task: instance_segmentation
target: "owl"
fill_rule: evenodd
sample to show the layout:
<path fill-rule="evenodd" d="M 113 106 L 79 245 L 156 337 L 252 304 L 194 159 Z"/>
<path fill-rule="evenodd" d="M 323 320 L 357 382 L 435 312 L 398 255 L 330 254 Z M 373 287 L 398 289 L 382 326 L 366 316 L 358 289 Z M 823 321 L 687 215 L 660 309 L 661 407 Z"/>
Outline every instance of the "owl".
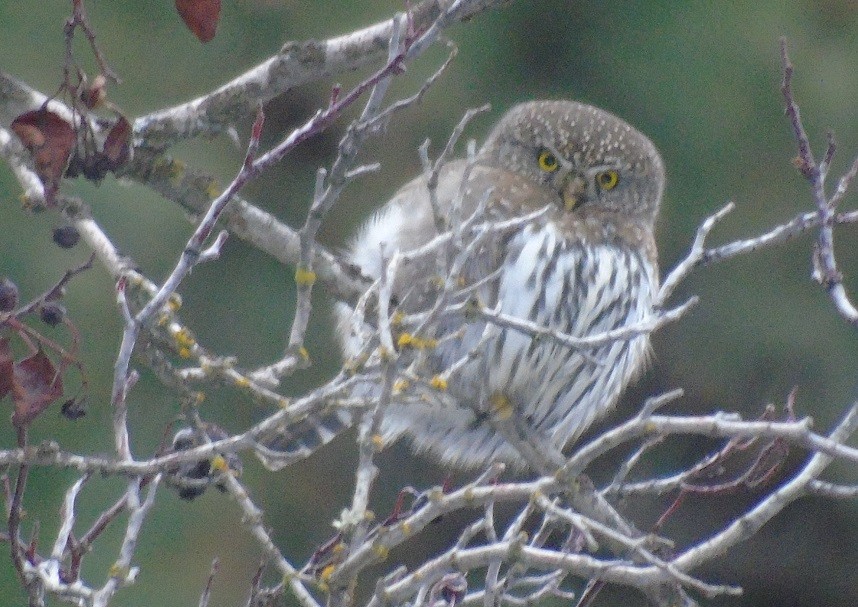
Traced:
<path fill-rule="evenodd" d="M 592 336 L 648 319 L 659 283 L 654 228 L 665 181 L 662 159 L 652 141 L 624 121 L 599 108 L 571 101 L 532 101 L 515 106 L 502 117 L 472 159 L 451 161 L 443 167 L 433 193 L 423 175 L 404 186 L 361 228 L 346 255 L 368 278 L 379 279 L 393 253 L 424 250 L 439 234 L 439 225 L 472 227 L 458 230 L 451 263 L 451 247 L 439 246 L 400 265 L 391 285 L 391 307 L 403 318 L 429 318 L 442 290 L 446 298 L 443 311 L 435 310 L 434 321 L 419 326 L 421 347 L 382 414 L 381 433 L 386 443 L 406 436 L 415 450 L 453 468 L 470 469 L 499 460 L 520 468 L 526 465 L 518 451 L 498 432 L 491 415 L 499 402 L 540 441 L 559 451 L 569 446 L 598 418 L 612 409 L 625 387 L 644 369 L 649 350 L 647 334 L 581 349 L 473 314 L 474 309 L 487 310 L 574 337 Z M 339 336 L 346 358 L 356 357 L 378 333 L 365 323 L 355 322 L 353 309 L 342 303 L 337 310 Z M 510 230 L 490 231 L 490 224 L 520 218 Z M 376 394 L 379 388 L 366 385 L 364 395 Z"/>

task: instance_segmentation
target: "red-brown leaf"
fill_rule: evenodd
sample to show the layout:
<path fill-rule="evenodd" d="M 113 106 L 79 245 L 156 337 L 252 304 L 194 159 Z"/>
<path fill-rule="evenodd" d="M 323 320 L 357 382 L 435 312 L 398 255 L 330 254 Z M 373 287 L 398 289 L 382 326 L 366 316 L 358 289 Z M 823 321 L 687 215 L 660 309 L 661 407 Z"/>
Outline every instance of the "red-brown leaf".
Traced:
<path fill-rule="evenodd" d="M 8 339 L 4 338 L 0 338 L 0 400 L 11 390 L 13 383 L 13 366 L 14 362 L 11 351 Z"/>
<path fill-rule="evenodd" d="M 55 113 L 45 109 L 39 109 L 19 115 L 11 124 L 11 128 L 30 152 L 33 157 L 36 172 L 45 187 L 46 203 L 51 204 L 68 163 L 73 148 L 76 142 L 75 131 L 69 123 Z"/>
<path fill-rule="evenodd" d="M 115 171 L 127 161 L 130 155 L 132 126 L 125 117 L 119 116 L 117 122 L 113 125 L 108 133 L 104 144 L 103 153 L 109 170 Z"/>
<path fill-rule="evenodd" d="M 14 412 L 12 416 L 12 422 L 15 427 L 20 428 L 27 426 L 53 402 L 62 396 L 63 388 L 62 380 L 51 360 L 40 350 L 27 358 L 23 359 L 14 365 L 12 392 L 14 404 Z"/>
<path fill-rule="evenodd" d="M 175 0 L 175 6 L 185 24 L 201 42 L 208 42 L 215 36 L 220 14 L 221 0 Z"/>

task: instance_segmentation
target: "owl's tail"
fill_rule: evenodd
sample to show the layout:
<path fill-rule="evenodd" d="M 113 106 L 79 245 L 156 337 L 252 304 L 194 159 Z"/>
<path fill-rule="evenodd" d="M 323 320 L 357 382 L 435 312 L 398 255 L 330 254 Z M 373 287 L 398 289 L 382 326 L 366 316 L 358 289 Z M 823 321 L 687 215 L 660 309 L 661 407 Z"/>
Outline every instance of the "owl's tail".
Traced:
<path fill-rule="evenodd" d="M 354 422 L 354 415 L 350 410 L 336 409 L 326 413 L 309 416 L 298 422 L 279 429 L 273 437 L 263 441 L 255 448 L 255 454 L 269 470 L 278 470 L 310 456 L 320 448 L 326 445 L 351 428 Z"/>

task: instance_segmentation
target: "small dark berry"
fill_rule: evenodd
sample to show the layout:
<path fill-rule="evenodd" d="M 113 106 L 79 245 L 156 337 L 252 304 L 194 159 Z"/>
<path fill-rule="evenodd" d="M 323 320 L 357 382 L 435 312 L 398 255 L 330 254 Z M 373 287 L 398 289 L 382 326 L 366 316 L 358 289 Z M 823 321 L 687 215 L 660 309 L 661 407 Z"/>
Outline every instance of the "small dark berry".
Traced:
<path fill-rule="evenodd" d="M 7 278 L 3 277 L 0 281 L 0 312 L 8 312 L 14 310 L 18 303 L 18 289 L 16 285 Z"/>
<path fill-rule="evenodd" d="M 109 170 L 109 162 L 102 152 L 98 152 L 88 159 L 82 170 L 83 176 L 88 180 L 96 182 L 100 182 L 106 175 Z"/>
<path fill-rule="evenodd" d="M 62 323 L 67 313 L 66 309 L 61 304 L 54 302 L 49 302 L 40 307 L 40 316 L 42 321 L 52 327 Z"/>
<path fill-rule="evenodd" d="M 62 404 L 61 409 L 61 414 L 66 418 L 72 421 L 74 421 L 86 415 L 84 403 L 82 400 L 74 399 L 69 399 Z"/>
<path fill-rule="evenodd" d="M 82 157 L 75 153 L 72 157 L 66 169 L 65 176 L 69 178 L 73 179 L 79 176 L 83 170 L 85 162 Z"/>
<path fill-rule="evenodd" d="M 59 247 L 67 249 L 74 247 L 79 242 L 80 234 L 74 226 L 68 225 L 64 226 L 58 227 L 53 230 L 53 240 Z"/>

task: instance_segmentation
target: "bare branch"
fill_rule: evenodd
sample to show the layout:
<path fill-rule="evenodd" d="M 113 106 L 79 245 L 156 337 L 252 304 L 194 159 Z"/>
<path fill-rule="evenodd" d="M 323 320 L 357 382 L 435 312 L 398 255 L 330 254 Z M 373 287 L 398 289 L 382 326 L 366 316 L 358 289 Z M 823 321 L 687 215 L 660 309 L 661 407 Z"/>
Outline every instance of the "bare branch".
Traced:
<path fill-rule="evenodd" d="M 786 113 L 790 119 L 798 146 L 799 154 L 797 164 L 799 170 L 810 183 L 812 197 L 821 223 L 813 258 L 814 277 L 827 291 L 839 314 L 852 325 L 858 327 L 858 311 L 850 300 L 842 281 L 842 276 L 837 267 L 834 250 L 834 231 L 835 204 L 844 194 L 848 185 L 858 170 L 858 159 L 853 165 L 852 169 L 841 179 L 837 193 L 830 200 L 826 198 L 824 184 L 829 163 L 834 154 L 834 146 L 833 139 L 829 138 L 829 146 L 823 166 L 817 165 L 810 146 L 807 134 L 802 123 L 799 108 L 794 98 L 791 85 L 793 68 L 787 53 L 786 39 L 781 39 L 781 52 L 784 75 L 782 89 L 786 104 Z"/>
<path fill-rule="evenodd" d="M 719 533 L 678 555 L 672 562 L 683 570 L 694 568 L 711 559 L 717 554 L 722 554 L 729 547 L 749 538 L 762 526 L 792 502 L 808 492 L 808 487 L 831 462 L 835 456 L 820 452 L 812 456 L 795 477 L 770 495 L 745 515 L 739 517 Z M 826 440 L 832 444 L 841 445 L 858 429 L 858 403 L 856 403 Z"/>
<path fill-rule="evenodd" d="M 236 116 L 272 99 L 286 91 L 313 81 L 383 61 L 394 26 L 395 19 L 390 19 L 364 29 L 339 37 L 320 42 L 315 40 L 286 43 L 279 53 L 214 91 L 185 104 L 157 112 L 137 119 L 134 124 L 135 137 L 149 147 L 162 149 L 174 143 L 204 134 L 221 132 L 229 126 Z M 407 56 L 409 60 L 424 52 L 429 44 L 433 43 L 444 29 L 501 3 L 501 0 L 424 0 L 410 8 L 409 16 L 414 32 L 421 32 L 420 41 Z"/>

